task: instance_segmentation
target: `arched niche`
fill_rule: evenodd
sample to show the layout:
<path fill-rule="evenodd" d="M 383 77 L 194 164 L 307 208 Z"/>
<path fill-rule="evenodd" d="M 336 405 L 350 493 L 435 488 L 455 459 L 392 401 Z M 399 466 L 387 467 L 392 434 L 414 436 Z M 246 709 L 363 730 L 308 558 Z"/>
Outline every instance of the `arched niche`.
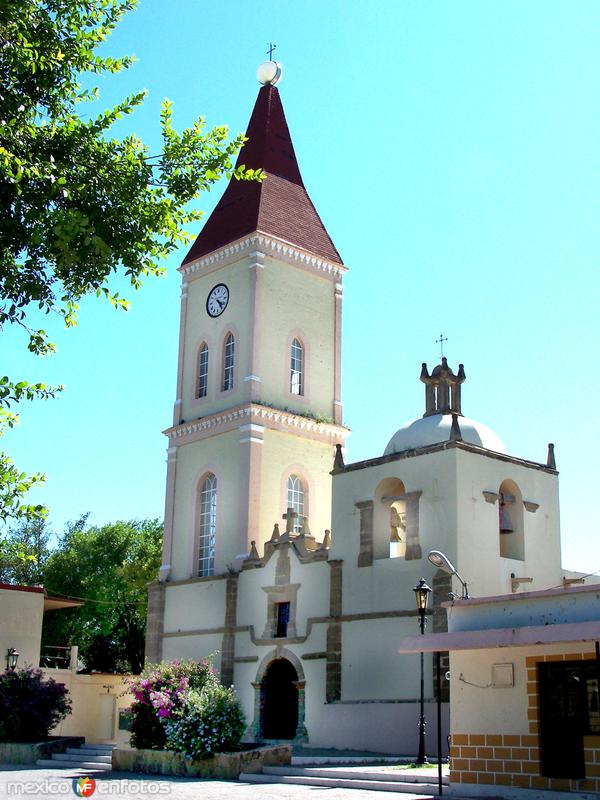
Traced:
<path fill-rule="evenodd" d="M 524 549 L 524 527 L 522 495 L 516 483 L 509 479 L 505 479 L 500 486 L 498 496 L 498 525 L 499 547 L 500 556 L 517 560 L 524 560 L 525 556 Z"/>
<path fill-rule="evenodd" d="M 405 557 L 407 540 L 407 511 L 406 490 L 403 482 L 399 478 L 391 477 L 381 481 L 375 490 L 373 509 L 373 559 Z"/>

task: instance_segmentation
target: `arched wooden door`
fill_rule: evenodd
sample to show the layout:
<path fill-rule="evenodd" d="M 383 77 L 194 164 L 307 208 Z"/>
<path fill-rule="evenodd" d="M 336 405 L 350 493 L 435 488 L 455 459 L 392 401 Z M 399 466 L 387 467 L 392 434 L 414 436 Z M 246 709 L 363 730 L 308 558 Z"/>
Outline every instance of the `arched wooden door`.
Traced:
<path fill-rule="evenodd" d="M 295 684 L 298 680 L 297 673 L 291 662 L 284 658 L 279 658 L 272 661 L 265 674 L 262 684 L 262 734 L 264 739 L 279 739 L 290 740 L 295 737 L 298 723 L 298 690 Z"/>

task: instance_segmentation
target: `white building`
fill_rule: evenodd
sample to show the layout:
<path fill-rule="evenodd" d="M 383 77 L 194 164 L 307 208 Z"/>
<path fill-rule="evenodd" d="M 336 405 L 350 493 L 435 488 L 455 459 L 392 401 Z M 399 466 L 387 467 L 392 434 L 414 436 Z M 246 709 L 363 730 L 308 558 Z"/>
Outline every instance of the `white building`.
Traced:
<path fill-rule="evenodd" d="M 150 587 L 147 650 L 150 661 L 180 657 L 199 658 L 217 651 L 223 682 L 234 683 L 247 713 L 249 738 L 307 740 L 311 745 L 399 752 L 415 751 L 419 680 L 417 658 L 397 655 L 398 640 L 418 629 L 413 587 L 423 576 L 434 589 L 433 630 L 444 630 L 445 614 L 439 609 L 452 587 L 449 576 L 435 570 L 426 557 L 430 549 L 442 549 L 471 580 L 471 593 L 485 594 L 544 588 L 561 582 L 557 474 L 551 449 L 546 465 L 508 455 L 494 432 L 462 415 L 461 389 L 465 376 L 462 364 L 455 375 L 444 360 L 430 374 L 424 364 L 425 415 L 394 433 L 382 457 L 344 465 L 340 359 L 343 264 L 304 188 L 276 86 L 267 81 L 260 90 L 239 162 L 266 170 L 263 184 L 232 181 L 183 262 L 179 365 L 173 426 L 166 431 L 169 440 L 164 555 L 159 581 Z M 432 669 L 427 663 L 427 702 L 433 702 Z"/>

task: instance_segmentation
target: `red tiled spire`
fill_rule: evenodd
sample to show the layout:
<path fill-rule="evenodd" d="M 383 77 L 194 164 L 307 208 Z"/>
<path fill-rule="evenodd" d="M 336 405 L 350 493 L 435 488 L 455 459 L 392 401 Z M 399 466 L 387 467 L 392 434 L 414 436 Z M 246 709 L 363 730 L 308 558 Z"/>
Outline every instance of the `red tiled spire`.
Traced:
<path fill-rule="evenodd" d="M 244 164 L 250 168 L 262 168 L 267 175 L 262 183 L 232 180 L 183 261 L 186 264 L 248 234 L 258 231 L 275 237 L 336 263 L 343 263 L 305 189 L 297 162 L 278 90 L 275 86 L 268 84 L 261 87 L 246 133 L 248 141 L 239 153 L 236 165 Z"/>

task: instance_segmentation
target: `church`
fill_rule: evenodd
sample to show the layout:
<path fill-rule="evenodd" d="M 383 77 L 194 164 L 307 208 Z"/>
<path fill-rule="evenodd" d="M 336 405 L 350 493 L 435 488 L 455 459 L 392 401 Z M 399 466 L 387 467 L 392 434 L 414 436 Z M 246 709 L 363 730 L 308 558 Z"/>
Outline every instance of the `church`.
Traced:
<path fill-rule="evenodd" d="M 150 663 L 178 658 L 201 658 L 213 653 L 224 684 L 234 684 L 247 717 L 247 741 L 291 740 L 311 746 L 410 754 L 416 751 L 420 680 L 418 657 L 397 652 L 400 639 L 418 632 L 419 617 L 413 589 L 422 577 L 434 591 L 426 619 L 430 632 L 446 631 L 446 613 L 440 606 L 455 592 L 482 596 L 542 589 L 562 584 L 557 475 L 552 445 L 543 464 L 510 455 L 492 429 L 463 415 L 465 367 L 420 366 L 425 407 L 415 410 L 415 420 L 391 434 L 384 453 L 357 463 L 345 463 L 341 382 L 342 310 L 344 263 L 306 191 L 276 85 L 282 71 L 275 61 L 259 67 L 260 88 L 237 163 L 265 170 L 263 183 L 232 180 L 183 261 L 176 400 L 168 440 L 163 561 L 157 581 L 149 587 L 147 657 Z M 435 699 L 433 661 L 425 656 L 425 712 L 433 742 Z M 461 580 L 428 560 L 431 550 L 441 551 L 455 566 Z M 442 681 L 444 735 L 448 724 L 448 683 Z M 405 380 L 419 379 L 419 365 Z"/>

